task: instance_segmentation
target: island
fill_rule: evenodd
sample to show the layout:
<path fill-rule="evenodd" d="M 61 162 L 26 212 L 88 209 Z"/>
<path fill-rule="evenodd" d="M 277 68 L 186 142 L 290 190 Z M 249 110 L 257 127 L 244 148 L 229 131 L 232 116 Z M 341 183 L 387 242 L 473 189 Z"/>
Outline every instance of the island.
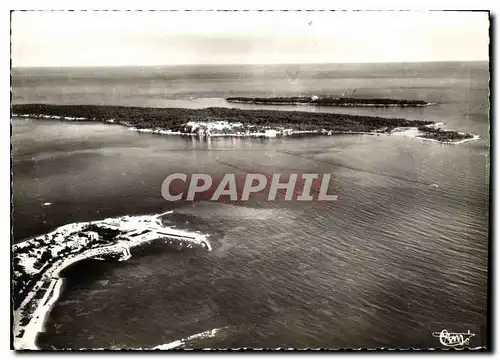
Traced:
<path fill-rule="evenodd" d="M 173 212 L 172 211 L 160 214 L 136 216 L 126 216 L 88 222 L 74 223 L 62 226 L 47 234 L 15 244 L 12 248 L 13 270 L 13 322 L 14 346 L 16 350 L 37 349 L 36 340 L 38 333 L 42 331 L 48 313 L 58 298 L 64 281 L 60 275 L 62 270 L 75 263 L 90 258 L 94 259 L 115 258 L 121 262 L 131 258 L 130 248 L 155 240 L 162 240 L 170 244 L 187 247 L 197 247 L 212 251 L 208 235 L 164 226 L 162 216 Z"/>
<path fill-rule="evenodd" d="M 304 105 L 324 106 L 347 107 L 424 107 L 434 104 L 421 100 L 390 99 L 386 98 L 366 98 L 348 97 L 342 96 L 338 97 L 332 96 L 302 96 L 298 97 L 294 96 L 295 97 L 229 97 L 224 100 L 230 103 L 240 103 L 266 105 Z"/>
<path fill-rule="evenodd" d="M 363 134 L 378 135 L 402 135 L 444 143 L 453 144 L 480 138 L 478 136 L 437 128 L 435 122 L 423 120 L 409 120 L 402 118 L 389 118 L 374 116 L 296 111 L 258 110 L 247 110 L 214 107 L 202 109 L 156 108 L 113 106 L 74 105 L 18 104 L 11 107 L 13 116 L 41 119 L 52 119 L 70 121 L 95 121 L 125 126 L 134 131 L 167 135 L 178 135 L 207 137 L 216 136 L 265 137 L 304 135 Z M 412 129 L 412 132 L 401 132 L 400 129 Z"/>

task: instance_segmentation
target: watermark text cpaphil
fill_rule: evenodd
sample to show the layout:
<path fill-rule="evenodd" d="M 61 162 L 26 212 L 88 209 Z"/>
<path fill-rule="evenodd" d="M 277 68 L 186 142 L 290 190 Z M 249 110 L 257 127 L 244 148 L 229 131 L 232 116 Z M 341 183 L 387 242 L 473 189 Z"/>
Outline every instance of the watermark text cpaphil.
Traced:
<path fill-rule="evenodd" d="M 331 174 L 306 173 L 300 174 L 295 173 L 287 174 L 260 174 L 256 173 L 240 174 L 227 173 L 222 176 L 212 176 L 208 174 L 194 174 L 174 173 L 167 176 L 161 184 L 161 195 L 166 201 L 193 200 L 200 198 L 212 201 L 218 201 L 222 199 L 233 201 L 247 201 L 254 197 L 264 198 L 269 201 L 279 200 L 294 201 L 334 201 L 338 199 L 338 195 L 332 194 L 330 188 Z"/>

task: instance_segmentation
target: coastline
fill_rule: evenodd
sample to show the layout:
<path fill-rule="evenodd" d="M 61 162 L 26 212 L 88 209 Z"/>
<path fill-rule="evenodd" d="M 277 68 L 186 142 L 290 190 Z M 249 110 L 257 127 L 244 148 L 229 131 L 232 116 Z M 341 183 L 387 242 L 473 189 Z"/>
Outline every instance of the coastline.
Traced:
<path fill-rule="evenodd" d="M 349 96 L 345 93 L 341 95 L 321 95 L 283 96 L 261 97 L 229 97 L 225 98 L 226 102 L 231 103 L 255 104 L 262 105 L 303 105 L 320 106 L 343 107 L 423 107 L 435 104 L 422 100 L 395 99 L 387 98 L 367 98 L 357 97 L 354 92 Z"/>
<path fill-rule="evenodd" d="M 421 128 L 421 133 L 416 137 L 433 140 L 437 143 L 458 144 L 479 139 L 476 135 L 437 128 L 438 123 L 422 120 L 409 120 L 402 118 L 386 118 L 382 117 L 329 113 L 319 113 L 303 111 L 247 110 L 228 108 L 185 109 L 179 108 L 150 108 L 107 106 L 93 106 L 89 105 L 71 106 L 35 104 L 13 105 L 13 116 L 23 118 L 48 119 L 65 121 L 96 122 L 126 126 L 132 131 L 165 135 L 171 135 L 207 137 L 257 137 L 272 138 L 284 136 L 349 134 L 389 134 L 399 128 Z"/>
<path fill-rule="evenodd" d="M 292 101 L 288 102 L 274 101 L 263 101 L 241 100 L 230 100 L 226 99 L 226 102 L 231 103 L 245 104 L 264 105 L 282 105 L 305 106 L 314 106 L 337 107 L 373 107 L 377 108 L 398 107 L 406 108 L 411 107 L 426 107 L 436 105 L 436 103 L 429 102 L 422 104 L 388 104 L 366 103 L 329 103 L 307 102 L 296 102 Z"/>
<path fill-rule="evenodd" d="M 150 133 L 164 135 L 173 135 L 190 136 L 195 137 L 195 136 L 218 137 L 265 137 L 288 136 L 307 134 L 318 134 L 319 130 L 295 130 L 283 132 L 276 132 L 276 134 L 271 134 L 267 132 L 232 133 L 220 133 L 200 134 L 196 132 L 184 132 L 160 129 L 138 128 L 126 123 L 116 123 L 114 118 L 102 120 L 100 121 L 109 124 L 120 125 L 126 127 L 131 131 L 134 131 L 142 133 Z M 72 117 L 37 114 L 12 114 L 12 117 L 37 119 L 41 118 L 46 119 L 65 121 L 94 122 L 95 120 L 82 117 Z M 321 135 L 329 135 L 328 132 L 320 132 Z"/>
<path fill-rule="evenodd" d="M 480 139 L 480 135 L 473 134 L 471 138 L 468 138 L 455 141 L 442 141 L 435 139 L 426 138 L 420 135 L 426 134 L 417 128 L 413 127 L 414 128 L 398 128 L 394 129 L 388 134 L 383 134 L 381 135 L 397 136 L 401 136 L 409 138 L 419 139 L 423 141 L 430 142 L 447 145 L 457 145 L 465 143 L 471 141 L 475 141 Z"/>
<path fill-rule="evenodd" d="M 473 134 L 471 138 L 464 139 L 456 141 L 443 141 L 422 137 L 424 133 L 417 130 L 419 129 L 415 127 L 410 129 L 419 132 L 415 135 L 410 133 L 398 133 L 397 128 L 390 133 L 378 132 L 379 131 L 365 132 L 337 132 L 319 133 L 316 131 L 298 131 L 288 135 L 281 135 L 283 136 L 304 135 L 304 134 L 329 136 L 336 135 L 372 135 L 403 136 L 409 138 L 418 139 L 439 144 L 459 145 L 467 142 L 479 140 L 481 136 Z M 197 136 L 197 134 L 175 132 L 170 132 L 162 130 L 138 129 L 133 127 L 128 130 L 144 133 L 149 133 L 163 135 L 174 135 Z M 256 133 L 254 134 L 214 134 L 209 137 L 270 137 L 263 133 Z"/>
<path fill-rule="evenodd" d="M 14 346 L 15 350 L 41 350 L 36 346 L 36 341 L 38 334 L 44 331 L 44 327 L 50 312 L 60 296 L 63 284 L 63 278 L 53 278 L 49 287 L 44 296 L 40 301 L 41 305 L 38 306 L 31 316 L 34 318 L 27 326 L 21 327 L 24 331 L 23 336 L 19 338 L 14 333 Z M 14 327 L 13 331 L 16 332 L 16 315 L 14 315 Z"/>
<path fill-rule="evenodd" d="M 49 313 L 61 294 L 64 283 L 64 279 L 60 277 L 61 272 L 69 266 L 86 259 L 117 254 L 122 254 L 118 261 L 125 261 L 131 258 L 130 249 L 161 238 L 140 237 L 134 240 L 117 240 L 114 244 L 91 248 L 73 256 L 58 260 L 48 268 L 44 270 L 41 277 L 26 296 L 17 309 L 13 310 L 13 322 L 14 348 L 18 350 L 39 350 L 36 341 L 39 333 L 43 331 Z M 193 244 L 199 245 L 207 250 L 212 251 L 208 236 L 185 230 L 181 230 L 161 225 L 171 238 L 180 241 L 187 241 Z M 34 237 L 12 246 L 14 252 L 35 239 L 71 229 L 73 233 L 80 230 L 89 223 L 71 223 L 57 228 L 49 234 Z M 106 224 L 122 220 L 129 222 L 132 217 L 125 216 L 120 218 L 110 218 L 90 222 L 91 225 Z M 29 321 L 24 326 L 21 322 L 26 318 L 24 312 L 29 311 L 29 306 L 33 307 L 32 301 L 36 301 L 35 309 L 29 314 Z M 140 218 L 151 217 L 158 224 L 162 221 L 157 218 L 174 211 L 170 211 L 149 216 L 136 216 Z M 40 300 L 33 299 L 43 290 L 43 284 L 49 279 L 50 283 Z"/>
<path fill-rule="evenodd" d="M 318 134 L 318 131 L 309 130 L 311 131 L 303 130 L 305 131 L 294 131 L 287 133 L 278 133 L 274 136 L 268 133 L 264 132 L 258 132 L 245 134 L 237 133 L 216 133 L 208 135 L 207 137 L 267 137 L 288 136 L 308 134 Z M 195 137 L 200 135 L 196 133 L 191 133 L 175 132 L 167 130 L 155 129 L 140 129 L 133 127 L 129 127 L 129 131 L 135 131 L 141 133 L 150 133 L 164 135 L 175 135 L 190 136 Z M 329 135 L 325 134 L 321 133 L 321 135 Z"/>

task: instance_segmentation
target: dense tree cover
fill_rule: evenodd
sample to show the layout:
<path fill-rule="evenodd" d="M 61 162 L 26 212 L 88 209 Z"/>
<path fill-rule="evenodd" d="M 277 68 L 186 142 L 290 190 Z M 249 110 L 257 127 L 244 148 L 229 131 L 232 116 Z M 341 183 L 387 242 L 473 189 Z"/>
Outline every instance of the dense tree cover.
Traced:
<path fill-rule="evenodd" d="M 427 102 L 420 100 L 391 99 L 381 98 L 370 98 L 336 97 L 329 96 L 325 97 L 320 97 L 316 98 L 308 97 L 278 97 L 262 98 L 240 97 L 230 97 L 226 98 L 226 101 L 231 102 L 239 102 L 265 104 L 268 103 L 272 104 L 281 103 L 285 104 L 290 103 L 299 103 L 330 106 L 357 106 L 355 105 L 364 106 L 370 105 L 379 106 L 391 106 L 414 107 L 427 105 Z"/>
<path fill-rule="evenodd" d="M 448 130 L 444 130 L 440 128 L 429 128 L 425 126 L 421 126 L 417 129 L 423 133 L 421 137 L 438 140 L 444 142 L 474 138 L 471 134 L 464 133 L 460 133 L 455 131 Z"/>
<path fill-rule="evenodd" d="M 52 258 L 51 253 L 47 248 L 38 259 L 37 257 L 37 259 L 34 264 L 34 267 L 39 270 L 40 269 Z"/>
<path fill-rule="evenodd" d="M 84 228 L 82 231 L 92 231 L 97 233 L 100 237 L 100 238 L 93 241 L 92 244 L 106 244 L 111 242 L 112 243 L 118 236 L 122 234 L 122 231 L 114 229 L 103 227 L 97 225 L 91 224 Z"/>
<path fill-rule="evenodd" d="M 246 110 L 223 108 L 190 109 L 174 108 L 152 108 L 84 105 L 59 105 L 29 104 L 27 105 L 13 105 L 13 113 L 18 114 L 47 115 L 67 117 L 80 117 L 96 121 L 105 121 L 111 119 L 116 123 L 146 129 L 160 129 L 176 131 L 183 131 L 186 123 L 190 121 L 204 122 L 211 121 L 241 122 L 245 126 L 275 127 L 290 128 L 297 130 L 319 130 L 323 129 L 338 132 L 366 132 L 387 127 L 388 132 L 397 127 L 413 127 L 431 124 L 433 122 L 418 120 L 412 121 L 401 118 L 389 118 L 343 114 L 302 112 L 296 111 Z"/>
<path fill-rule="evenodd" d="M 225 121 L 230 123 L 239 122 L 244 126 L 237 131 L 252 129 L 252 132 L 261 132 L 267 128 L 277 128 L 309 131 L 317 131 L 324 130 L 343 133 L 354 132 L 367 132 L 384 129 L 384 132 L 389 132 L 398 127 L 417 127 L 424 133 L 423 137 L 445 141 L 473 138 L 471 134 L 463 134 L 453 131 L 425 127 L 433 123 L 429 121 L 344 114 L 302 112 L 296 111 L 258 110 L 245 110 L 226 108 L 189 109 L 175 108 L 148 108 L 115 106 L 27 104 L 27 105 L 13 105 L 13 114 L 29 114 L 33 116 L 46 115 L 77 118 L 84 118 L 88 121 L 108 121 L 112 119 L 114 123 L 144 129 L 159 129 L 177 131 L 185 133 L 193 131 L 185 124 L 190 121 L 198 122 Z"/>

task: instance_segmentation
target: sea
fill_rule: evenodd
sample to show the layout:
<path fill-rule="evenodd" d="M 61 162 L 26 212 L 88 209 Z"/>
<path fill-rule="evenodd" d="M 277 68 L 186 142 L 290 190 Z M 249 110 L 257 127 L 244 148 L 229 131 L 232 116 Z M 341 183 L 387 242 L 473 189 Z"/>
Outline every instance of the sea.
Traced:
<path fill-rule="evenodd" d="M 87 260 L 66 269 L 64 288 L 37 341 L 41 349 L 148 348 L 177 342 L 180 348 L 418 348 L 443 348 L 438 336 L 442 331 L 474 334 L 467 347 L 487 346 L 488 334 L 488 282 L 490 179 L 489 63 L 485 62 L 444 62 L 436 63 L 247 65 L 188 66 L 113 68 L 16 68 L 12 70 L 12 103 L 78 104 L 192 108 L 223 107 L 342 113 L 429 120 L 443 123 L 442 127 L 479 135 L 481 139 L 458 145 L 448 145 L 399 136 L 348 135 L 272 138 L 197 138 L 138 133 L 115 124 L 12 118 L 13 243 L 44 233 L 64 224 L 128 215 L 150 214 L 174 210 L 164 221 L 178 227 L 209 234 L 213 251 L 173 247 L 159 241 L 136 248 L 127 262 Z M 331 173 L 330 192 L 338 195 L 338 201 L 270 201 L 259 197 L 247 202 L 214 202 L 206 200 L 170 203 L 161 197 L 160 186 L 167 175 L 175 173 Z M 348 108 L 227 104 L 223 98 L 233 96 L 339 95 L 344 92 L 361 97 L 380 97 L 424 100 L 437 104 L 426 108 Z"/>

